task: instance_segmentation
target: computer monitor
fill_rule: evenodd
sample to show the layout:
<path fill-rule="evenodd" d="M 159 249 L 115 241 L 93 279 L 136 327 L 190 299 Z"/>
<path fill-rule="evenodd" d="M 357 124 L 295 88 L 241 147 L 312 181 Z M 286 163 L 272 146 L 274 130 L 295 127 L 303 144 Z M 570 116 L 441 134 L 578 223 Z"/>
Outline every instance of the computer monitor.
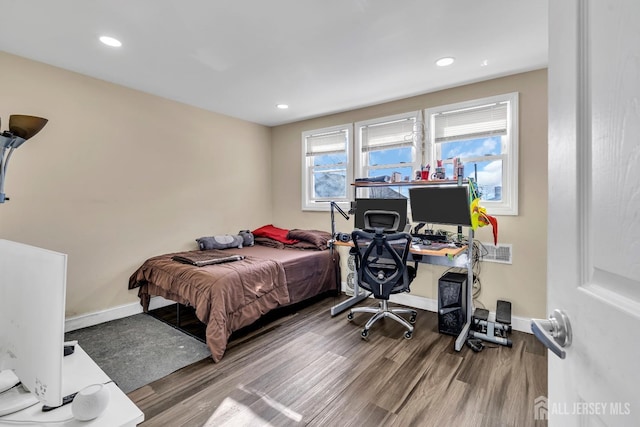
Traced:
<path fill-rule="evenodd" d="M 62 402 L 62 371 L 64 342 L 67 255 L 28 245 L 0 239 L 0 383 L 0 414 L 11 413 L 39 402 L 49 406 L 59 406 Z M 15 405 L 13 399 L 20 398 L 24 406 Z M 16 386 L 16 375 L 21 384 Z"/>
<path fill-rule="evenodd" d="M 386 231 L 404 231 L 407 223 L 407 198 L 360 198 L 356 199 L 354 227 L 364 230 L 376 228 L 382 228 Z M 392 223 L 393 219 L 391 216 L 382 214 L 385 212 L 394 212 L 398 214 L 398 218 L 397 225 Z M 369 227 L 366 227 L 365 220 L 365 212 L 372 212 L 369 218 Z"/>
<path fill-rule="evenodd" d="M 468 190 L 466 186 L 447 186 L 437 187 L 417 187 L 409 189 L 411 212 L 413 222 L 455 225 L 462 226 L 471 226 L 471 220 L 469 198 Z"/>

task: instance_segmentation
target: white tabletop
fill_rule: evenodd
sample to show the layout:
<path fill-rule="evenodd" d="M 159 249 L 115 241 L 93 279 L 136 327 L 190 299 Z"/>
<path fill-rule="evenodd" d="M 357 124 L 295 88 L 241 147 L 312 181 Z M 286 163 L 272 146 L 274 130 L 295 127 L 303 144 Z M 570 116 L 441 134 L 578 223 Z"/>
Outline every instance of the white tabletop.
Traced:
<path fill-rule="evenodd" d="M 109 405 L 101 415 L 90 421 L 80 421 L 73 419 L 71 410 L 72 404 L 68 404 L 54 410 L 42 412 L 42 404 L 37 404 L 16 413 L 0 417 L 0 426 L 31 425 L 48 425 L 48 423 L 58 426 L 115 427 L 116 426 L 134 426 L 144 421 L 144 415 L 140 410 L 95 363 L 80 346 L 76 344 L 74 353 L 63 358 L 63 396 L 77 392 L 92 384 L 105 384 L 110 393 Z M 61 423 L 62 419 L 67 421 Z"/>

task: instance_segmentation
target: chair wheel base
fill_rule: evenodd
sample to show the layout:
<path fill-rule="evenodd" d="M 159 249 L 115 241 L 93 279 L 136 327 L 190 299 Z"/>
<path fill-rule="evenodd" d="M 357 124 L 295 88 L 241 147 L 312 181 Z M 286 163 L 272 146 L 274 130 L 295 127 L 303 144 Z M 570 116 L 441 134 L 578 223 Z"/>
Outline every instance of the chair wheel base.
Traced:
<path fill-rule="evenodd" d="M 361 333 L 361 337 L 366 340 L 368 338 L 369 332 L 367 329 L 363 329 Z"/>
<path fill-rule="evenodd" d="M 405 331 L 404 338 L 407 339 L 411 339 L 412 337 L 412 332 L 408 331 L 406 333 Z"/>

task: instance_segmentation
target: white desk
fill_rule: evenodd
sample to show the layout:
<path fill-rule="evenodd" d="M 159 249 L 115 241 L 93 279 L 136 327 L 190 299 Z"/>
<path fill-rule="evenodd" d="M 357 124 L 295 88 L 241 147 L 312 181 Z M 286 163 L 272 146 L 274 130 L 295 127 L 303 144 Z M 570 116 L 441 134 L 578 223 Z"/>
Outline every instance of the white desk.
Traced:
<path fill-rule="evenodd" d="M 460 351 L 466 341 L 471 325 L 473 313 L 473 268 L 473 239 L 474 233 L 473 228 L 469 227 L 467 245 L 460 248 L 444 249 L 435 252 L 424 247 L 411 247 L 409 260 L 422 263 L 440 265 L 450 267 L 467 268 L 468 280 L 466 300 L 467 304 L 466 322 L 455 342 L 455 350 Z M 470 180 L 416 180 L 418 181 L 388 182 L 367 182 L 363 181 L 352 183 L 354 190 L 354 200 L 358 198 L 358 189 L 381 187 L 430 187 L 453 186 L 471 186 Z M 354 295 L 346 301 L 331 308 L 331 315 L 333 316 L 368 297 L 364 292 L 360 293 L 358 285 L 354 283 Z M 331 240 L 329 244 L 338 246 L 344 243 Z M 332 236 L 335 236 L 335 229 L 332 216 Z"/>
<path fill-rule="evenodd" d="M 437 250 L 431 250 L 423 246 L 412 244 L 410 248 L 410 253 L 408 261 L 414 261 L 428 264 L 441 265 L 452 267 L 458 267 L 467 268 L 469 258 L 467 253 L 468 246 L 444 248 Z M 331 308 L 331 316 L 334 316 L 367 298 L 369 295 L 354 283 L 354 294 L 348 299 L 336 305 Z M 330 240 L 328 244 L 338 247 L 353 247 L 353 241 L 346 242 Z"/>
<path fill-rule="evenodd" d="M 473 230 L 470 228 L 468 240 L 469 244 L 459 247 L 444 248 L 436 251 L 428 249 L 428 247 L 416 245 L 411 245 L 408 261 L 451 267 L 455 267 L 466 268 L 468 273 L 468 283 L 473 283 L 472 262 L 471 250 L 473 243 Z M 473 309 L 472 285 L 467 285 L 466 305 L 467 309 L 465 325 L 456 339 L 454 347 L 456 351 L 460 351 L 466 341 L 471 325 L 471 321 Z M 331 316 L 334 316 L 365 299 L 371 294 L 360 289 L 358 285 L 354 282 L 354 292 L 352 296 L 346 300 L 331 307 Z M 333 246 L 340 246 L 353 247 L 353 242 L 345 242 L 330 240 L 329 244 Z"/>
<path fill-rule="evenodd" d="M 90 421 L 79 421 L 72 418 L 71 403 L 48 412 L 42 412 L 42 404 L 37 404 L 16 413 L 0 417 L 0 426 L 50 425 L 61 426 L 112 427 L 121 426 L 126 427 L 135 426 L 144 420 L 144 415 L 140 410 L 127 396 L 98 366 L 79 345 L 75 345 L 75 353 L 63 358 L 63 397 L 76 392 L 90 385 L 100 383 L 105 384 L 110 393 L 109 405 L 101 415 Z M 56 421 L 70 419 L 63 423 L 55 423 Z M 20 423 L 8 422 L 12 420 Z"/>

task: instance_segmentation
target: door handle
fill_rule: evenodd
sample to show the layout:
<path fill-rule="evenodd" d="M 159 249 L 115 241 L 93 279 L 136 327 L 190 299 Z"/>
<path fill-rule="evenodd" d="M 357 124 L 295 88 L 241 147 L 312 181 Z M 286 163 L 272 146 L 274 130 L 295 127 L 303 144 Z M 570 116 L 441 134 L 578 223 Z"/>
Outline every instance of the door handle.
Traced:
<path fill-rule="evenodd" d="M 571 346 L 572 338 L 572 332 L 568 316 L 561 310 L 557 309 L 550 315 L 548 320 L 540 319 L 531 319 L 531 329 L 535 336 L 540 341 L 550 350 L 563 360 L 566 356 L 566 351 L 562 348 Z"/>

